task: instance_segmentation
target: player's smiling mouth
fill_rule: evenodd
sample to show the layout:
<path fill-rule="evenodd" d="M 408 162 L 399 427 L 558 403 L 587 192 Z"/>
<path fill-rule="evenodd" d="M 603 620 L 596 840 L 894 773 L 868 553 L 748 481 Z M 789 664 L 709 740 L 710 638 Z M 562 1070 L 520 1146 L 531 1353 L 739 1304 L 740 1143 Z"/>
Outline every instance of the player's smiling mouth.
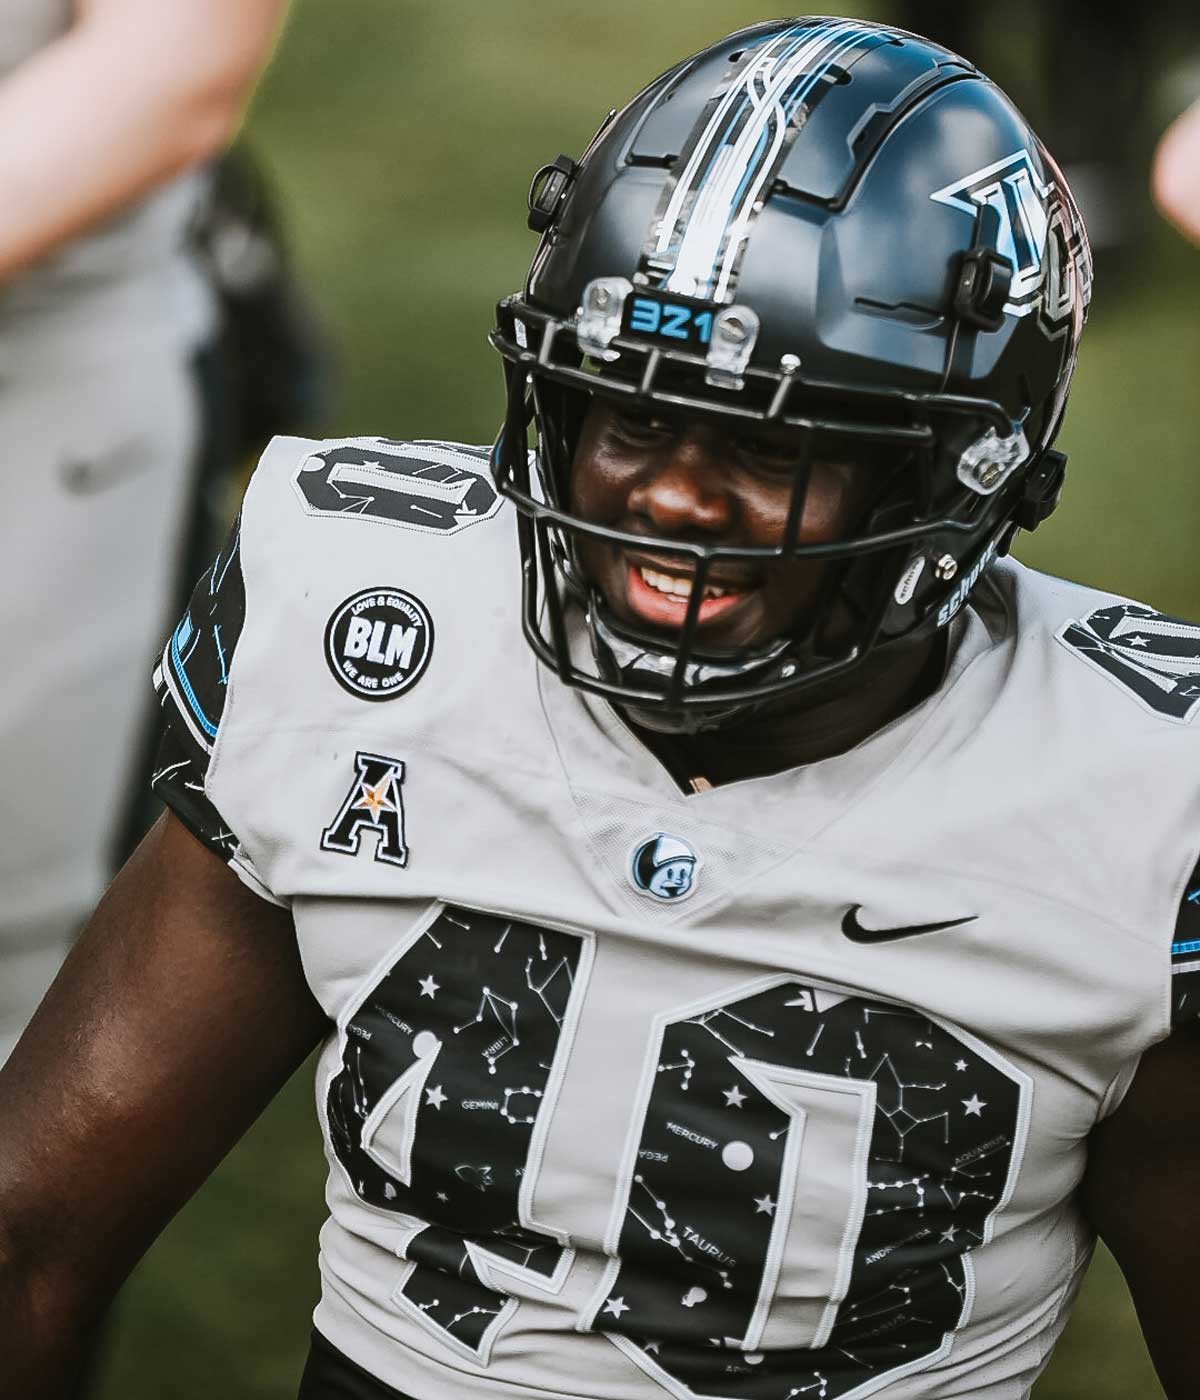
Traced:
<path fill-rule="evenodd" d="M 693 590 L 695 575 L 693 570 L 681 567 L 677 561 L 666 567 L 660 561 L 623 555 L 621 561 L 624 578 L 623 600 L 634 619 L 660 627 L 679 628 L 684 624 Z M 749 579 L 720 575 L 705 583 L 698 614 L 698 625 L 704 627 L 724 618 L 759 592 L 757 583 Z"/>

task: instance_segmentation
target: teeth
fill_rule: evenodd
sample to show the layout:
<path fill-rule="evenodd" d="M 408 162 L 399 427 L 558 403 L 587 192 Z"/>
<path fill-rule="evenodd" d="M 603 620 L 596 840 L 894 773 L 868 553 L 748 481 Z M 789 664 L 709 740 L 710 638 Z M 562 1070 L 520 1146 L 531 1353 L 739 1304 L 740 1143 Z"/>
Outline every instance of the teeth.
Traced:
<path fill-rule="evenodd" d="M 686 599 L 690 597 L 693 580 L 665 574 L 640 566 L 639 573 L 645 583 L 656 590 L 673 596 Z M 735 590 L 706 585 L 704 591 L 704 598 L 718 598 L 726 596 Z"/>

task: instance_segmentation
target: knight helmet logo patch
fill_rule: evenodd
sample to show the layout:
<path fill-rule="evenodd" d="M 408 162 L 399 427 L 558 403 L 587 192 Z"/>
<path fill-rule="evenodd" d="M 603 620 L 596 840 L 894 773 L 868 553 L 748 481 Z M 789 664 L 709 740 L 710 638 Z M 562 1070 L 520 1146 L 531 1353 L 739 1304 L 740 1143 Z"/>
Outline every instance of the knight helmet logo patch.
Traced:
<path fill-rule="evenodd" d="M 401 791 L 405 769 L 404 762 L 389 757 L 359 751 L 355 756 L 355 777 L 334 821 L 323 830 L 320 843 L 322 850 L 353 856 L 359 855 L 363 834 L 370 833 L 375 837 L 373 860 L 402 867 L 407 864 L 409 854 L 405 839 L 404 811 Z"/>
<path fill-rule="evenodd" d="M 701 862 L 694 849 L 682 838 L 663 832 L 657 832 L 636 845 L 630 855 L 628 873 L 632 884 L 639 892 L 661 901 L 678 901 L 692 894 Z"/>

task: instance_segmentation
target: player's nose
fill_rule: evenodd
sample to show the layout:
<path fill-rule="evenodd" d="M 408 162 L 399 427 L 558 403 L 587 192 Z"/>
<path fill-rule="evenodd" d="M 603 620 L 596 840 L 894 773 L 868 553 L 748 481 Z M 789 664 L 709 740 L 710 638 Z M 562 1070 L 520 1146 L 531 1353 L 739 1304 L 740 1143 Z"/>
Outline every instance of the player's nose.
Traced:
<path fill-rule="evenodd" d="M 729 530 L 736 520 L 736 504 L 731 490 L 728 470 L 716 439 L 702 428 L 679 433 L 655 458 L 641 475 L 630 494 L 629 503 L 631 510 L 649 520 L 657 532 L 670 536 L 688 537 L 691 533 L 720 534 Z"/>

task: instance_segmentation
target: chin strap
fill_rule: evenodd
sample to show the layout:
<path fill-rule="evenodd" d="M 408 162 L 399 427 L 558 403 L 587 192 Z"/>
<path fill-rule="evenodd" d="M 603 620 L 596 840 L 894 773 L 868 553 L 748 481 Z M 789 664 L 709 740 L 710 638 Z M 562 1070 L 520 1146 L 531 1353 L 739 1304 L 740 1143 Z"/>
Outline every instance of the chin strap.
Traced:
<path fill-rule="evenodd" d="M 1050 515 L 1058 505 L 1065 478 L 1067 459 L 1066 454 L 1055 449 L 1047 449 L 1027 476 L 1023 484 L 1022 498 L 1013 518 L 1019 528 L 1032 531 Z"/>
<path fill-rule="evenodd" d="M 603 608 L 593 591 L 586 610 L 586 622 L 593 656 L 601 674 L 614 679 L 634 680 L 650 685 L 670 682 L 678 657 L 622 635 L 604 615 Z M 635 724 L 652 732 L 668 734 L 693 734 L 714 730 L 751 716 L 763 702 L 743 701 L 713 708 L 694 706 L 679 710 L 631 705 L 624 707 Z M 685 668 L 685 687 L 692 693 L 705 686 L 760 675 L 769 680 L 787 676 L 789 640 L 781 639 L 764 651 L 736 661 L 690 661 Z"/>
<path fill-rule="evenodd" d="M 1002 556 L 1008 554 L 1019 530 L 1032 531 L 1053 513 L 1059 502 L 1064 483 L 1067 463 L 1067 454 L 1055 449 L 1046 449 L 1024 481 L 1021 495 L 1009 524 L 1000 541 L 998 552 Z"/>

